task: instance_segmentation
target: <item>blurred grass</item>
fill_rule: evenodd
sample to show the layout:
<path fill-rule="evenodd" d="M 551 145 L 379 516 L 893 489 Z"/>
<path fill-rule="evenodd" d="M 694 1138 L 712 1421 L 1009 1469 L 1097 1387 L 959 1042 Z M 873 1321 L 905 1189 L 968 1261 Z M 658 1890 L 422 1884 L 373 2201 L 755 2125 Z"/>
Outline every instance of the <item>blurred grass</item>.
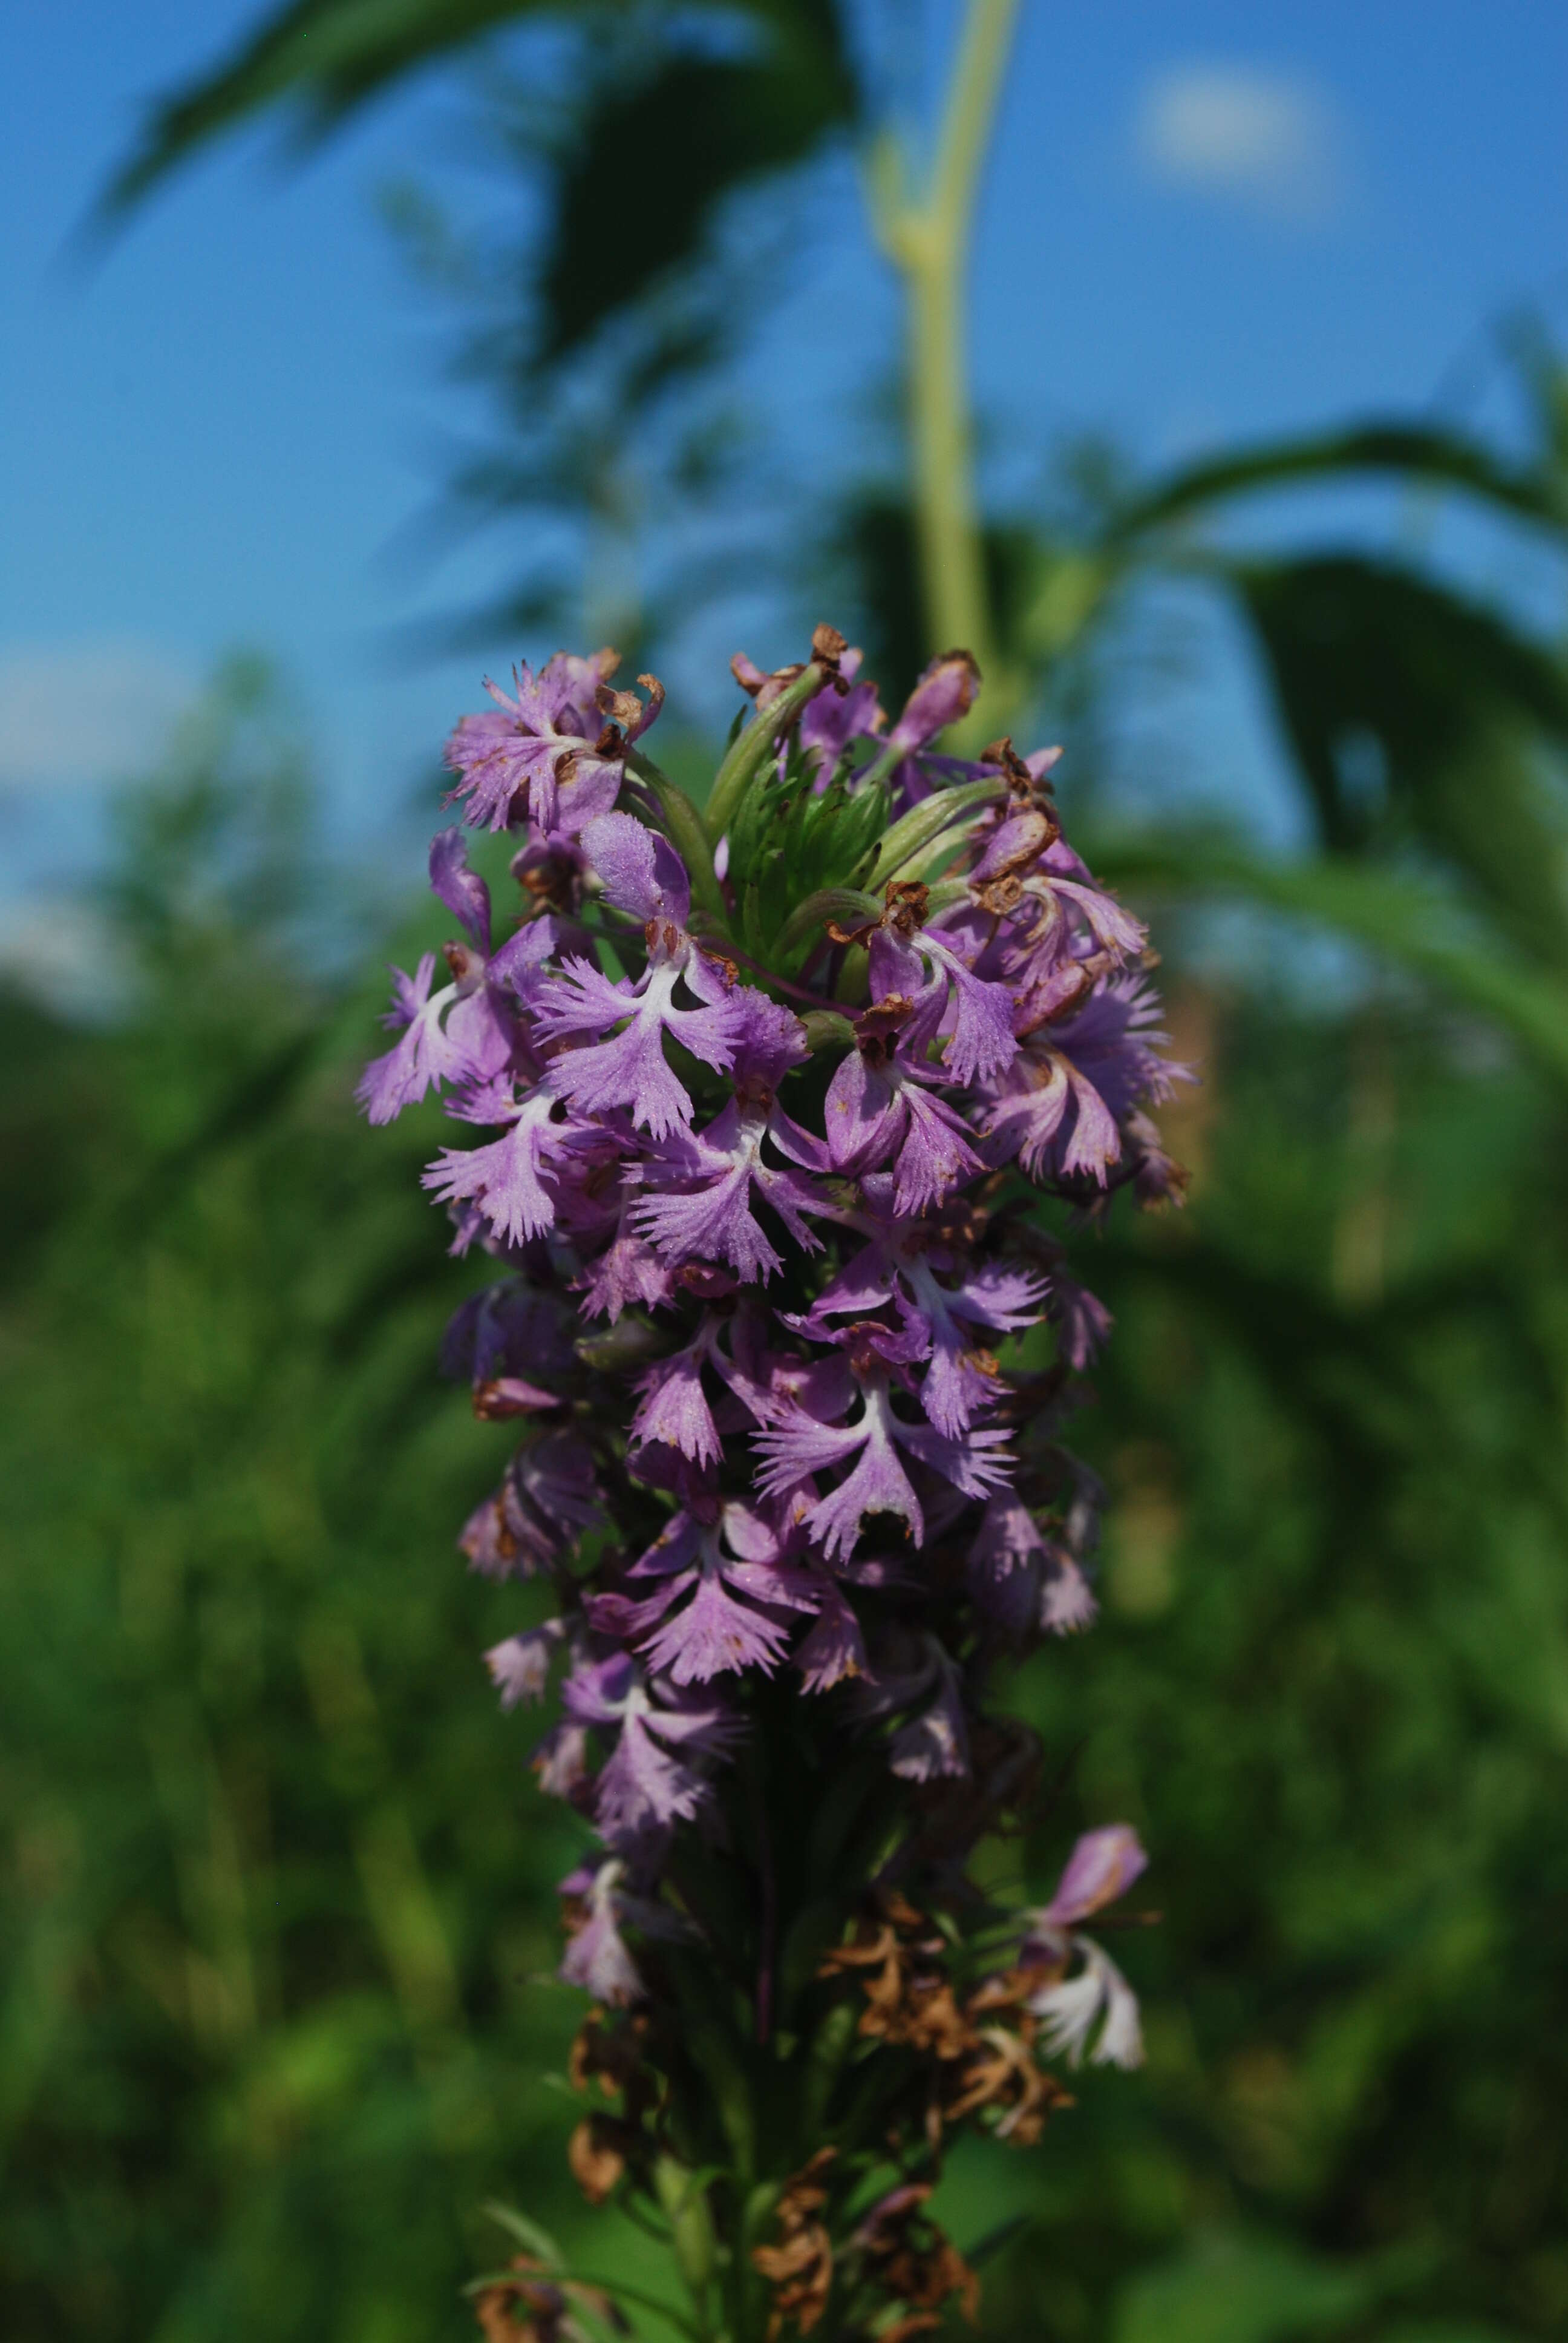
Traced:
<path fill-rule="evenodd" d="M 0 1499 L 6 1528 L 0 1929 L 0 2333 L 36 2343 L 401 2343 L 475 2331 L 456 2289 L 499 2255 L 477 2207 L 507 2197 L 628 2277 L 655 2278 L 642 2239 L 577 2207 L 561 2161 L 573 2107 L 556 2087 L 577 2003 L 554 1984 L 554 1883 L 577 1843 L 525 1773 L 532 1722 L 498 1717 L 477 1657 L 520 1604 L 461 1571 L 452 1537 L 508 1444 L 435 1378 L 437 1336 L 464 1282 L 416 1187 L 434 1122 L 368 1133 L 349 1098 L 381 994 L 317 980 L 299 940 L 312 884 L 295 764 L 237 752 L 222 722 L 134 806 L 106 917 L 136 987 L 97 1030 L 12 1000 L 0 1024 Z M 1568 1845 L 1567 1295 L 1563 1097 L 1485 1027 L 1382 986 L 1314 1010 L 1297 994 L 1181 980 L 1179 1034 L 1208 1069 L 1175 1143 L 1199 1162 L 1192 1211 L 1081 1241 L 1087 1274 L 1117 1310 L 1119 1334 L 1079 1433 L 1113 1490 L 1099 1629 L 1035 1662 L 1016 1697 L 1075 1770 L 1063 1802 L 1018 1858 L 1042 1886 L 1077 1821 L 1128 1816 L 1147 1834 L 1163 1927 L 1115 1945 L 1147 1998 L 1150 2066 L 1139 2077 L 1091 2074 L 1038 2152 L 966 2149 L 944 2192 L 961 2243 L 1020 2208 L 1033 2224 L 989 2274 L 985 2331 L 1067 2343 L 1488 2342 L 1568 2327 Z"/>

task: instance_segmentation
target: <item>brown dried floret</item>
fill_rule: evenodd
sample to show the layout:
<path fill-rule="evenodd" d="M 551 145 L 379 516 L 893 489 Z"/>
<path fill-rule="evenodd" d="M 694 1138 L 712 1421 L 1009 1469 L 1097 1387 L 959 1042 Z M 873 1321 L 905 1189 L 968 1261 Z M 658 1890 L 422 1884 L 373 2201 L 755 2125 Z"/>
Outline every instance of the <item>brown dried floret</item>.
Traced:
<path fill-rule="evenodd" d="M 980 2279 L 924 2208 L 932 2190 L 930 2183 L 910 2183 L 893 2190 L 874 2207 L 856 2234 L 853 2243 L 864 2258 L 869 2278 L 884 2291 L 907 2307 L 907 2316 L 879 2332 L 878 2343 L 895 2343 L 939 2326 L 942 2306 L 954 2297 L 964 2318 L 973 2325 L 979 2314 Z"/>
<path fill-rule="evenodd" d="M 831 940 L 839 945 L 866 944 L 878 930 L 885 930 L 907 940 L 922 928 L 929 913 L 930 890 L 923 881 L 890 880 L 884 890 L 884 909 L 879 918 L 852 930 L 846 930 L 834 920 L 825 921 L 825 930 Z"/>
<path fill-rule="evenodd" d="M 598 2288 L 576 2284 L 565 2288 L 543 2275 L 544 2264 L 520 2254 L 508 2266 L 519 2276 L 483 2288 L 474 2298 L 474 2310 L 486 2343 L 586 2343 L 584 2328 L 572 2318 L 570 2297 L 575 2294 L 599 2321 L 625 2332 L 626 2323 L 609 2298 Z"/>
<path fill-rule="evenodd" d="M 596 2113 L 582 2119 L 573 2129 L 568 2143 L 568 2166 L 588 2204 L 598 2207 L 608 2201 L 627 2169 L 627 2147 L 636 2143 L 626 2137 L 631 2127 L 610 2117 Z"/>
<path fill-rule="evenodd" d="M 981 762 L 1000 768 L 1018 805 L 1043 813 L 1060 834 L 1056 817 L 1050 770 L 1060 753 L 1046 752 L 1050 761 L 1038 776 L 1032 772 L 1025 759 L 1015 750 L 1010 735 L 990 742 L 981 752 Z"/>
<path fill-rule="evenodd" d="M 1037 2143 L 1049 2116 L 1056 2107 L 1072 2105 L 1071 2098 L 1053 2075 L 1037 2065 L 1032 2052 L 1037 2023 L 1025 2013 L 1015 2027 L 993 2024 L 976 2029 L 973 2052 L 958 2075 L 959 2095 L 944 2110 L 947 2121 L 955 2122 L 970 2114 L 993 2109 L 1000 2110 L 993 2135 L 1020 2147 Z"/>
<path fill-rule="evenodd" d="M 596 2077 L 607 2097 L 628 2092 L 637 2081 L 648 2082 L 643 2065 L 650 2026 L 647 2015 L 639 2011 L 622 2011 L 608 2023 L 604 2012 L 597 2007 L 589 2011 L 574 2039 L 568 2057 L 568 2076 L 574 2088 L 582 2090 Z"/>
<path fill-rule="evenodd" d="M 831 2146 L 818 2151 L 802 2169 L 789 2180 L 775 2210 L 780 2234 L 778 2244 L 753 2248 L 752 2264 L 775 2289 L 767 2333 L 770 2343 L 791 2318 L 803 2337 L 818 2325 L 827 2307 L 833 2279 L 833 2254 L 829 2231 L 819 2217 L 829 2197 L 821 2177 L 838 2152 Z"/>
<path fill-rule="evenodd" d="M 863 1920 L 857 1941 L 832 1949 L 822 1958 L 819 1976 L 858 1971 L 867 2000 L 858 2028 L 862 2035 L 929 2052 L 946 2061 L 960 2056 L 972 2044 L 972 2031 L 959 2008 L 952 1989 L 940 1966 L 944 1941 L 900 1895 L 884 1895 L 880 1924 Z"/>

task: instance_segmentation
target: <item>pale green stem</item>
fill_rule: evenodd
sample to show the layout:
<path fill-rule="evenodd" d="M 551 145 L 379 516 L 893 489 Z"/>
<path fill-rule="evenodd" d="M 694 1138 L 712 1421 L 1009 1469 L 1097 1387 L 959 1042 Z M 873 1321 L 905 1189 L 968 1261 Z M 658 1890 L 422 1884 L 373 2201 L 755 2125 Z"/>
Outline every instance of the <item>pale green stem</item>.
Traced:
<path fill-rule="evenodd" d="M 875 882 L 882 885 L 911 858 L 930 844 L 935 838 L 959 818 L 1005 796 L 1008 784 L 999 776 L 938 790 L 914 807 L 885 832 L 874 872 Z"/>
<path fill-rule="evenodd" d="M 908 303 L 908 371 L 916 528 L 929 643 L 932 653 L 959 647 L 972 651 L 986 681 L 982 708 L 959 727 L 958 743 L 1001 729 L 1016 696 L 1017 681 L 1000 669 L 992 627 L 974 473 L 971 417 L 966 363 L 967 272 L 977 197 L 1018 11 L 1018 0 L 967 0 L 956 65 L 934 164 L 923 199 L 888 198 L 889 155 L 873 157 L 871 200 L 879 237 L 905 280 Z"/>
<path fill-rule="evenodd" d="M 883 907 L 874 897 L 857 890 L 835 888 L 823 890 L 810 895 L 790 914 L 775 940 L 774 953 L 787 963 L 789 955 L 830 919 L 840 923 L 851 920 L 860 924 L 879 919 Z"/>
<path fill-rule="evenodd" d="M 735 740 L 716 777 L 706 810 L 706 831 L 715 846 L 726 832 L 749 786 L 794 719 L 822 687 L 829 670 L 812 660 L 778 699 L 759 713 Z"/>

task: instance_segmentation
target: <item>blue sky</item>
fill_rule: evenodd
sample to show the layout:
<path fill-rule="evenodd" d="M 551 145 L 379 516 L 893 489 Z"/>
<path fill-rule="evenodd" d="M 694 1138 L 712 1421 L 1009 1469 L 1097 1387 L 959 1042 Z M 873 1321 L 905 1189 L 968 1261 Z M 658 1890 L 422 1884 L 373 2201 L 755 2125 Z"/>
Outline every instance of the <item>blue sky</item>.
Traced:
<path fill-rule="evenodd" d="M 463 113 L 453 82 L 396 99 L 301 171 L 278 167 L 276 136 L 260 133 L 187 172 L 90 272 L 65 264 L 64 245 L 150 94 L 212 58 L 256 14 L 251 0 L 12 0 L 0 19 L 4 257 L 0 265 L 0 900 L 48 894 L 95 852 L 106 789 L 150 752 L 162 727 L 224 649 L 245 644 L 276 655 L 310 712 L 333 838 L 374 862 L 404 829 L 409 789 L 454 711 L 473 703 L 478 661 L 389 665 L 385 630 L 478 584 L 503 545 L 431 578 L 389 562 L 387 550 L 431 485 L 430 449 L 454 410 L 437 378 L 438 336 L 375 217 L 376 188 L 410 169 L 449 179 Z M 1091 10 L 1027 0 L 981 221 L 973 329 L 980 397 L 1020 441 L 1104 426 L 1151 461 L 1227 437 L 1432 400 L 1500 308 L 1562 296 L 1568 271 L 1568 15 L 1538 0 L 1502 8 L 1471 0 L 1276 0 L 1272 7 L 1100 0 Z M 750 377 L 765 427 L 799 447 L 839 413 L 896 327 L 893 295 L 865 243 L 849 168 L 829 175 L 808 216 L 820 240 Z M 937 59 L 951 10 L 889 5 Z"/>

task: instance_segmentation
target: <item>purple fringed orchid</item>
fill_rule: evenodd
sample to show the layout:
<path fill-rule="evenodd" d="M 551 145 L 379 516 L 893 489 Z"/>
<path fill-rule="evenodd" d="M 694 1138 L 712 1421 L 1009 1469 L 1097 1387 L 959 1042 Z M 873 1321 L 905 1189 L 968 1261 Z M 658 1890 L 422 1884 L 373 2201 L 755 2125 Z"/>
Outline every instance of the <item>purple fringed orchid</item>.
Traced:
<path fill-rule="evenodd" d="M 588 2122 L 573 2167 L 669 2207 L 657 2171 L 736 2168 L 735 2187 L 690 2178 L 704 2215 L 738 2226 L 772 2186 L 780 2239 L 730 2248 L 723 2330 L 749 2342 L 842 2286 L 877 2293 L 922 2222 L 926 2180 L 900 2184 L 865 2220 L 847 2210 L 896 2134 L 905 2175 L 933 2169 L 946 2127 L 970 2120 L 1025 2144 L 1060 2093 L 1035 2053 L 1128 2066 L 1141 2055 L 1137 2000 L 1085 1923 L 1133 1884 L 1147 1858 L 1124 1825 L 1081 1837 L 1049 1903 L 1010 1917 L 988 1906 L 966 1870 L 980 1837 L 1025 1804 L 1040 1767 L 1031 1735 L 987 1704 L 998 1665 L 1091 1624 L 1099 1484 L 1059 1438 L 1078 1377 L 1111 1329 L 1039 1214 L 1043 1199 L 1093 1211 L 1123 1184 L 1142 1202 L 1180 1202 L 1181 1180 L 1148 1114 L 1187 1074 L 1166 1058 L 1141 928 L 1063 840 L 1050 779 L 1060 750 L 947 755 L 940 736 L 972 709 L 980 679 L 967 652 L 933 660 L 892 722 L 843 638 L 819 627 L 809 660 L 771 673 L 734 663 L 752 706 L 700 812 L 640 746 L 664 697 L 612 691 L 613 658 L 558 655 L 458 725 L 447 748 L 464 817 L 434 840 L 429 880 L 459 934 L 393 980 L 392 1047 L 367 1070 L 358 1096 L 377 1123 L 437 1092 L 455 1131 L 424 1177 L 454 1222 L 454 1247 L 495 1265 L 454 1318 L 442 1359 L 516 1450 L 458 1541 L 475 1572 L 548 1588 L 553 1615 L 496 1641 L 485 1657 L 504 1709 L 558 1695 L 534 1770 L 599 1845 L 566 1884 L 566 1978 L 618 2016 L 574 2053 L 626 2098 L 622 2116 Z M 730 2117 L 781 2041 L 809 2048 L 820 2139 L 778 2123 L 766 2141 Z M 474 832 L 512 832 L 513 912 L 497 920 L 495 865 L 469 861 Z M 833 2198 L 849 2275 L 814 2258 L 813 2206 Z M 913 2061 L 886 2101 L 864 2087 L 879 2043 Z M 972 1924 L 1019 1946 L 1006 1970 L 965 1949 Z"/>
<path fill-rule="evenodd" d="M 1025 1968 L 1045 1972 L 1045 1979 L 1029 1996 L 1028 2007 L 1045 2023 L 1048 2046 L 1077 2066 L 1099 2028 L 1091 2056 L 1094 2062 L 1131 2066 L 1142 2061 L 1142 2043 L 1137 2000 L 1121 1971 L 1097 1943 L 1078 1932 L 1076 1925 L 1119 1898 L 1146 1868 L 1148 1858 L 1136 1835 L 1127 1825 L 1113 1825 L 1080 1837 L 1050 1904 L 1030 1916 L 1020 1958 Z"/>
<path fill-rule="evenodd" d="M 613 652 L 602 651 L 590 660 L 558 652 L 536 678 L 525 661 L 515 670 L 512 694 L 486 679 L 495 709 L 461 719 L 447 745 L 446 762 L 460 777 L 450 796 L 466 799 L 465 820 L 495 831 L 528 820 L 543 832 L 576 837 L 591 820 L 612 809 L 622 787 L 627 751 L 658 716 L 663 689 L 652 678 L 640 679 L 651 695 L 646 703 L 608 686 L 619 660 Z"/>

